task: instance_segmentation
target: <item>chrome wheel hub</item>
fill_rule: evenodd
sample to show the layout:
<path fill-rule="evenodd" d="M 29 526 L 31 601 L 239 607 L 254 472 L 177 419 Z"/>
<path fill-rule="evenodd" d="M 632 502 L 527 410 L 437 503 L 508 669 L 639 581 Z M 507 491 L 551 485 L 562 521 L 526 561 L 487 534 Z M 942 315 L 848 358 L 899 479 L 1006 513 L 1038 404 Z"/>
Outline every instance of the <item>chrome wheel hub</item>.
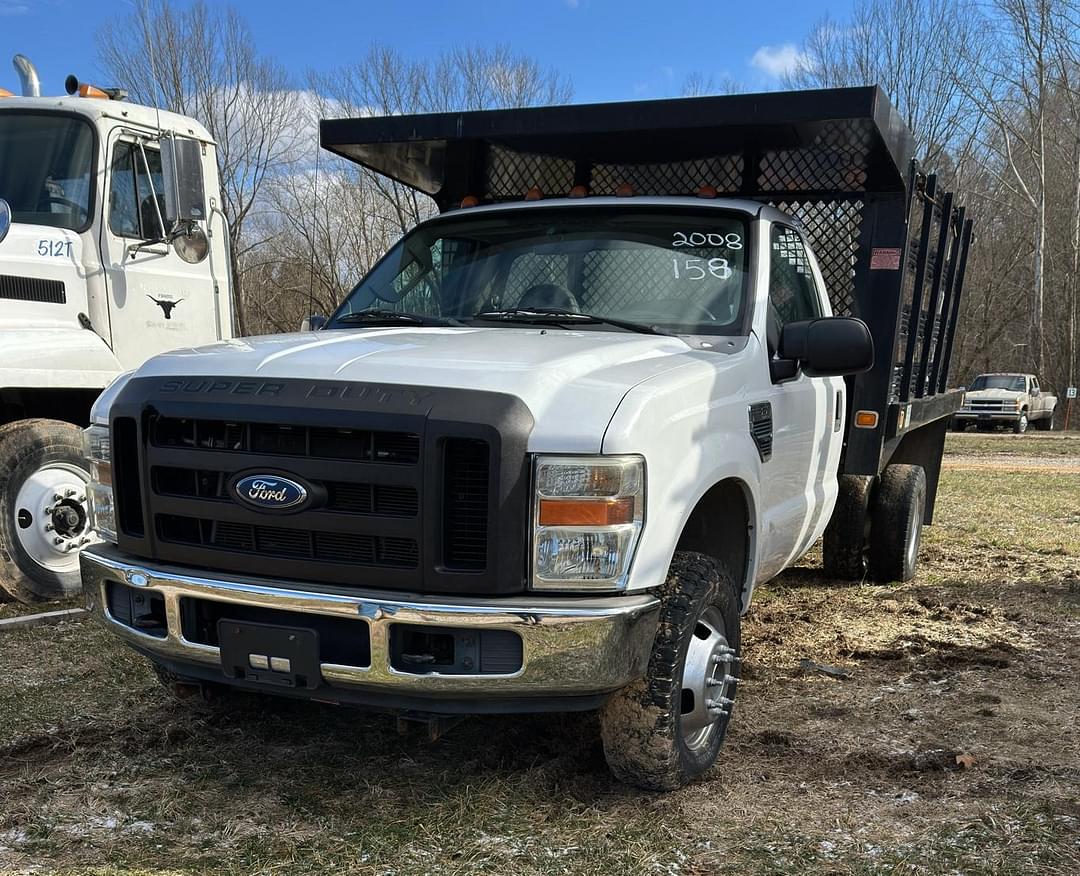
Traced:
<path fill-rule="evenodd" d="M 34 472 L 21 486 L 16 496 L 15 507 L 15 533 L 22 548 L 36 564 L 52 572 L 62 573 L 78 569 L 78 549 L 92 541 L 92 534 L 88 524 L 87 496 L 88 472 L 70 463 L 54 462 L 46 464 Z"/>
<path fill-rule="evenodd" d="M 732 696 L 737 682 L 738 657 L 726 638 L 726 626 L 719 610 L 710 606 L 700 618 L 693 632 L 683 672 L 680 706 L 680 726 L 684 742 L 693 752 L 708 748 L 733 704 Z"/>

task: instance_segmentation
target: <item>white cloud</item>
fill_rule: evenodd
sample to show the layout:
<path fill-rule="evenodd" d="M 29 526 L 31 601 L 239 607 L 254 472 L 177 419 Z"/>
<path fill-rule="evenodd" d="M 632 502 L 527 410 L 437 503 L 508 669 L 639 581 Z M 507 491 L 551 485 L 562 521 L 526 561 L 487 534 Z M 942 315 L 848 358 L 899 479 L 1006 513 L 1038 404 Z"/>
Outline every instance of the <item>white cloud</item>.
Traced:
<path fill-rule="evenodd" d="M 0 0 L 0 16 L 17 16 L 27 14 L 30 10 L 28 4 L 21 2 L 12 2 L 12 0 Z"/>
<path fill-rule="evenodd" d="M 804 60 L 804 56 L 794 44 L 786 43 L 779 46 L 762 46 L 756 51 L 751 59 L 751 65 L 765 73 L 769 77 L 778 78 L 795 71 Z"/>
<path fill-rule="evenodd" d="M 571 9 L 577 9 L 579 6 L 579 0 L 564 0 L 566 6 Z"/>

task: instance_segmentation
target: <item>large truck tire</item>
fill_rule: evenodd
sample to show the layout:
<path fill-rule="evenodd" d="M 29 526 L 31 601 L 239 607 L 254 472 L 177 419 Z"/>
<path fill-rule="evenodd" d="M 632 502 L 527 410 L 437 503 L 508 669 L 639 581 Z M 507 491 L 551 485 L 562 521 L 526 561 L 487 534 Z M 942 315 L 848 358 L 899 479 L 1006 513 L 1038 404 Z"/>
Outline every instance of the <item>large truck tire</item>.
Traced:
<path fill-rule="evenodd" d="M 713 766 L 724 740 L 733 708 L 739 672 L 740 638 L 739 590 L 733 575 L 716 560 L 699 552 L 676 552 L 661 594 L 661 613 L 646 676 L 614 694 L 600 711 L 601 733 L 606 760 L 613 774 L 622 781 L 646 790 L 669 791 L 683 786 Z"/>
<path fill-rule="evenodd" d="M 867 568 L 867 557 L 873 478 L 869 476 L 851 475 L 841 475 L 838 479 L 839 490 L 836 504 L 823 538 L 823 564 L 825 573 L 830 577 L 845 580 L 861 581 L 865 576 Z"/>
<path fill-rule="evenodd" d="M 926 502 L 926 479 L 924 469 L 918 465 L 890 464 L 879 477 L 872 508 L 870 539 L 870 571 L 875 580 L 885 582 L 904 582 L 913 579 L 916 569 Z"/>
<path fill-rule="evenodd" d="M 1052 431 L 1054 427 L 1056 409 L 1052 409 L 1047 416 L 1032 422 L 1036 429 L 1043 431 Z"/>
<path fill-rule="evenodd" d="M 1012 431 L 1016 434 L 1022 434 L 1027 431 L 1028 425 L 1028 416 L 1026 411 L 1022 411 L 1019 417 L 1012 425 Z"/>
<path fill-rule="evenodd" d="M 19 602 L 30 602 L 57 599 L 77 594 L 81 588 L 78 555 L 79 549 L 90 540 L 87 512 L 87 487 L 90 477 L 83 455 L 81 430 L 72 424 L 44 419 L 14 421 L 0 428 L 0 591 Z"/>

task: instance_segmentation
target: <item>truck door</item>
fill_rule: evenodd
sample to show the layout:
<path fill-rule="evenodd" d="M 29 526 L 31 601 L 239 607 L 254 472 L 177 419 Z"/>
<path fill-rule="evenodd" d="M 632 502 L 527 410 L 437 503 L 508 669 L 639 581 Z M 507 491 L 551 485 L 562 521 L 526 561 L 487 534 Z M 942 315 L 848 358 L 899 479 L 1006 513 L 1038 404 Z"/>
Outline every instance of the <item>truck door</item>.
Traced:
<path fill-rule="evenodd" d="M 163 236 L 159 214 L 164 215 L 161 153 L 155 140 L 137 140 L 115 132 L 109 142 L 101 246 L 109 297 L 109 312 L 114 353 L 125 367 L 136 367 L 150 356 L 173 348 L 210 343 L 220 338 L 209 258 L 193 265 L 183 260 L 169 243 L 146 243 Z"/>
<path fill-rule="evenodd" d="M 773 425 L 773 446 L 771 458 L 762 464 L 762 489 L 766 509 L 764 546 L 759 565 L 758 580 L 766 580 L 803 554 L 814 541 L 826 523 L 837 493 L 835 473 L 843 434 L 843 381 L 839 378 L 810 378 L 800 372 L 794 377 L 773 383 L 768 393 Z M 769 233 L 770 258 L 767 338 L 771 357 L 784 323 L 826 316 L 826 299 L 822 296 L 816 269 L 798 230 L 774 223 Z"/>

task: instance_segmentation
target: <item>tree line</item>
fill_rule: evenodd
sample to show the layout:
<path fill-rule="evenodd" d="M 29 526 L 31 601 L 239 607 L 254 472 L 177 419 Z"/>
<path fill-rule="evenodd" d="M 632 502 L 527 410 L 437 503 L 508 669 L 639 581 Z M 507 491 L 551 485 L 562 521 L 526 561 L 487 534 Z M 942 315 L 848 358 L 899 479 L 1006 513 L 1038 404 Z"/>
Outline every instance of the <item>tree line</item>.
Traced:
<path fill-rule="evenodd" d="M 847 19 L 823 19 L 807 34 L 783 85 L 794 88 L 881 85 L 914 132 L 919 161 L 955 191 L 977 223 L 952 367 L 953 383 L 963 383 L 982 370 L 1031 370 L 1060 395 L 1076 382 L 1080 244 L 1080 0 L 856 0 Z M 224 213 L 229 217 L 237 329 L 242 335 L 295 329 L 308 312 L 328 313 L 397 237 L 435 209 L 428 199 L 375 173 L 317 150 L 318 118 L 496 108 L 565 103 L 574 97 L 569 78 L 508 46 L 465 46 L 419 60 L 374 43 L 353 64 L 299 75 L 259 51 L 250 29 L 238 10 L 201 2 L 180 8 L 159 0 L 105 24 L 97 35 L 101 67 L 137 100 L 191 115 L 205 124 L 218 143 Z M 737 82 L 694 73 L 684 82 L 684 95 L 743 91 Z"/>

